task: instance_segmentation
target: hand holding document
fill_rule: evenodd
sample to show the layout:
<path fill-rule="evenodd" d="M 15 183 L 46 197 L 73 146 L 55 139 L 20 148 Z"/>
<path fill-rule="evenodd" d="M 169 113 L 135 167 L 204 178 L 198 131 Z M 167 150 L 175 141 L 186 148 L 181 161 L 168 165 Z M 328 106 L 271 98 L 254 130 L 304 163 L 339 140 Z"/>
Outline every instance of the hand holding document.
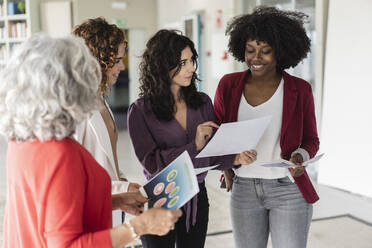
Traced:
<path fill-rule="evenodd" d="M 226 155 L 233 154 L 238 154 L 242 152 L 247 150 L 254 149 L 257 145 L 267 127 L 271 120 L 272 116 L 266 116 L 266 117 L 244 121 L 229 123 L 225 123 L 220 126 L 214 136 L 204 148 L 196 157 L 197 158 Z"/>
<path fill-rule="evenodd" d="M 168 209 L 176 209 L 181 207 L 199 192 L 199 187 L 191 159 L 187 151 L 185 151 L 143 186 L 139 189 L 143 195 L 149 198 L 148 208 L 155 207 L 160 207 Z"/>
<path fill-rule="evenodd" d="M 293 168 L 297 166 L 297 165 L 287 160 L 281 159 L 279 160 L 278 160 L 267 163 L 262 164 L 262 166 L 267 167 L 287 168 Z M 306 166 L 319 160 L 323 157 L 324 153 L 321 154 L 311 159 L 302 163 L 302 167 L 303 166 L 307 167 Z"/>

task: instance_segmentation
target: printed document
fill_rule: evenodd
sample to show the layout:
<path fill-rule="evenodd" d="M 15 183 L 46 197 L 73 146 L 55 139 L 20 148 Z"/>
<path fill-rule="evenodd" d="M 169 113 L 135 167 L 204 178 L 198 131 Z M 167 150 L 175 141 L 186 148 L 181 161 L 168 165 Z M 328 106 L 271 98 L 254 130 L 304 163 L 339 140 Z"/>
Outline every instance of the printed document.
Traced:
<path fill-rule="evenodd" d="M 266 163 L 263 163 L 262 166 L 267 167 L 271 167 L 288 168 L 293 168 L 297 166 L 293 163 L 287 160 L 281 159 L 279 160 L 278 160 Z M 302 165 L 306 167 L 306 166 L 310 164 L 318 161 L 319 160 L 323 157 L 324 153 L 321 154 L 307 161 L 303 162 L 303 164 Z"/>
<path fill-rule="evenodd" d="M 218 165 L 208 166 L 210 167 L 195 168 L 194 170 L 196 175 L 198 175 L 207 171 L 213 169 L 221 164 L 216 164 Z"/>
<path fill-rule="evenodd" d="M 238 154 L 242 152 L 247 150 L 254 149 L 257 145 L 267 127 L 271 120 L 272 116 L 267 116 L 260 118 L 237 122 L 225 123 L 220 126 L 215 134 L 209 142 L 204 148 L 196 157 L 197 158 L 207 157 L 214 156 L 219 156 L 233 154 Z"/>

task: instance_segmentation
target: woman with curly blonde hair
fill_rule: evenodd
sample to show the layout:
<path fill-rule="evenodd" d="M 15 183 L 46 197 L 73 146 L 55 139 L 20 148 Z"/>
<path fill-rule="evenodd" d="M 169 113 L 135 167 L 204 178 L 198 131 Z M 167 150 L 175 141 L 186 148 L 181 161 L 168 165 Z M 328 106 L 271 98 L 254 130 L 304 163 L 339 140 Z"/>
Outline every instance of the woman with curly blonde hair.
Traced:
<path fill-rule="evenodd" d="M 105 95 L 109 93 L 111 85 L 115 84 L 120 72 L 126 68 L 123 63 L 127 42 L 123 31 L 115 25 L 108 23 L 103 17 L 93 19 L 89 19 L 74 28 L 72 33 L 84 39 L 91 52 L 100 65 L 102 77 L 97 94 L 98 94 L 102 107 L 100 111 L 95 111 L 91 117 L 77 127 L 75 137 L 95 158 L 106 170 L 109 174 L 112 180 L 112 194 L 119 194 L 128 191 L 139 193 L 138 189 L 140 185 L 133 183 L 128 183 L 124 175 L 119 169 L 117 154 L 117 149 L 118 131 L 110 108 L 104 98 Z M 120 217 L 115 217 L 116 213 L 114 213 L 114 224 L 119 224 Z M 129 208 L 129 212 L 134 213 Z"/>
<path fill-rule="evenodd" d="M 122 60 L 125 55 L 125 50 L 127 47 L 127 43 L 124 32 L 114 24 L 109 24 L 102 16 L 94 19 L 88 19 L 81 24 L 74 27 L 72 33 L 84 39 L 94 57 L 96 57 L 101 67 L 102 79 L 99 88 L 99 93 L 103 95 L 109 93 L 110 86 L 114 84 L 120 71 L 126 69 L 122 61 Z"/>

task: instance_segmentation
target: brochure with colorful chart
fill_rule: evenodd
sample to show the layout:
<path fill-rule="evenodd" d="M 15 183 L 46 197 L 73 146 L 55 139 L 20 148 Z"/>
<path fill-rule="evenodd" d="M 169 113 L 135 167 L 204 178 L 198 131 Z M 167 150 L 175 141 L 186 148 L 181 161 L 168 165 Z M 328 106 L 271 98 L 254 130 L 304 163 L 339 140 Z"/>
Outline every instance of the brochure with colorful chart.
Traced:
<path fill-rule="evenodd" d="M 199 188 L 193 165 L 190 156 L 186 150 L 165 168 L 149 181 L 144 186 L 140 188 L 141 193 L 149 198 L 148 208 L 156 207 L 160 207 L 168 209 L 176 209 L 181 207 L 199 192 Z"/>

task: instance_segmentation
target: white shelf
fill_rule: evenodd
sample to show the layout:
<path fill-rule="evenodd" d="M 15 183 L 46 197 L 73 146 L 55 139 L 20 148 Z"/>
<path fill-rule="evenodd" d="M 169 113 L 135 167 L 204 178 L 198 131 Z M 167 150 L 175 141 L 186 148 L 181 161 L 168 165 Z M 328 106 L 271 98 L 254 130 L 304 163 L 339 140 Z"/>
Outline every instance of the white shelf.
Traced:
<path fill-rule="evenodd" d="M 26 21 L 28 20 L 28 16 L 25 14 L 17 14 L 15 15 L 11 15 L 7 16 L 7 19 L 10 21 L 18 21 L 18 20 L 22 21 Z"/>
<path fill-rule="evenodd" d="M 9 37 L 7 42 L 12 43 L 18 43 L 23 42 L 28 38 L 26 37 L 16 37 L 18 38 Z"/>
<path fill-rule="evenodd" d="M 2 31 L 2 35 L 0 40 L 0 44 L 2 55 L 0 62 L 0 69 L 1 65 L 5 65 L 10 57 L 11 53 L 18 44 L 24 42 L 31 34 L 31 22 L 30 11 L 31 9 L 30 4 L 30 0 L 24 0 L 26 5 L 26 14 L 21 14 L 7 15 L 8 5 L 9 2 L 14 2 L 17 0 L 1 0 L 2 6 L 2 10 L 0 18 L 0 23 Z"/>

